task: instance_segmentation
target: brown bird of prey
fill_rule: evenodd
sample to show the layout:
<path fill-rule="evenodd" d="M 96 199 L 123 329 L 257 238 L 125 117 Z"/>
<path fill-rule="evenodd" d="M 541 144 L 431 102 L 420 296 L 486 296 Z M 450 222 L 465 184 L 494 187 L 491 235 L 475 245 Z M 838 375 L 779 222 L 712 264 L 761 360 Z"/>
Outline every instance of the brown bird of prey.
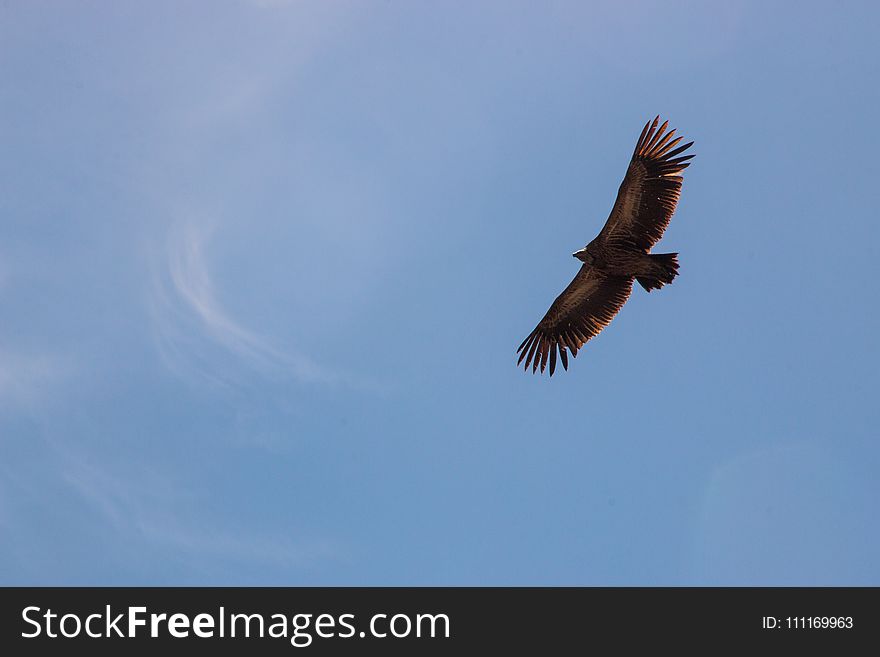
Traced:
<path fill-rule="evenodd" d="M 541 321 L 518 348 L 518 365 L 524 361 L 526 371 L 531 364 L 533 374 L 538 368 L 543 373 L 549 361 L 549 374 L 554 374 L 558 355 L 564 368 L 568 369 L 568 351 L 574 358 L 582 346 L 606 327 L 628 299 L 635 279 L 647 292 L 672 282 L 678 271 L 677 253 L 651 254 L 650 250 L 662 236 L 675 210 L 682 186 L 682 173 L 694 155 L 681 155 L 693 142 L 678 146 L 683 137 L 672 139 L 676 130 L 666 131 L 668 121 L 658 128 L 659 116 L 644 126 L 610 215 L 598 236 L 572 256 L 584 262 L 575 278 L 557 298 Z"/>

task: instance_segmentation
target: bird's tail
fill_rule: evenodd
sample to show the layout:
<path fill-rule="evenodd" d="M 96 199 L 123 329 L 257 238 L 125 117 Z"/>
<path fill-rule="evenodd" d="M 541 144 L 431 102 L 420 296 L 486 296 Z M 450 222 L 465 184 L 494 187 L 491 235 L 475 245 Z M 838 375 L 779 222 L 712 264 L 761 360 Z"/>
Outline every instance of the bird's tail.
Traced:
<path fill-rule="evenodd" d="M 679 267 L 677 257 L 678 253 L 669 253 L 667 254 L 651 254 L 647 256 L 649 265 L 646 268 L 646 272 L 642 273 L 636 277 L 638 282 L 645 290 L 649 292 L 654 289 L 659 289 L 665 284 L 671 283 L 676 276 Z"/>

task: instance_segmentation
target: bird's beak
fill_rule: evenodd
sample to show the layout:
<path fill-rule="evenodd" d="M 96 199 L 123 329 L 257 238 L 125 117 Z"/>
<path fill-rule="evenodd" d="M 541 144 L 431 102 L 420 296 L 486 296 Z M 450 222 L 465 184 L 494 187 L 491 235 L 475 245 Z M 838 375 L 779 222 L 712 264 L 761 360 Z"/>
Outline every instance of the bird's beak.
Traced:
<path fill-rule="evenodd" d="M 582 249 L 578 251 L 577 251 L 572 254 L 573 257 L 577 258 L 584 253 L 586 249 Z"/>

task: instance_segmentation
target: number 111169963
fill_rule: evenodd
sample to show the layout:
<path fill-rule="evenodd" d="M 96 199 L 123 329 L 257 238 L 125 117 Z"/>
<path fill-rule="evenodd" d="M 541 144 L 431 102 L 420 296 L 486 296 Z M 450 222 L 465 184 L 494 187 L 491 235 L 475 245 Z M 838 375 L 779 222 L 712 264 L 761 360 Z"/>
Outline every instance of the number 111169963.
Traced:
<path fill-rule="evenodd" d="M 853 628 L 853 618 L 849 616 L 830 617 L 826 616 L 777 617 L 769 616 L 764 616 L 762 619 L 762 627 L 765 629 L 849 629 Z"/>

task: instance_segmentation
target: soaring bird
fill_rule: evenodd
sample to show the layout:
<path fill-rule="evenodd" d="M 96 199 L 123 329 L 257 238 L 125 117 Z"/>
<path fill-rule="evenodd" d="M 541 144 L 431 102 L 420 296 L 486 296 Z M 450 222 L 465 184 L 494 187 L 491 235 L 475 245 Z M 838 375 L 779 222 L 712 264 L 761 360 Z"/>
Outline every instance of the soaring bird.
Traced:
<path fill-rule="evenodd" d="M 575 278 L 555 300 L 544 317 L 518 348 L 518 365 L 524 361 L 526 371 L 531 364 L 533 374 L 539 368 L 542 374 L 549 363 L 549 374 L 554 375 L 558 355 L 564 368 L 568 369 L 568 351 L 574 358 L 582 346 L 606 327 L 628 299 L 635 279 L 647 292 L 672 282 L 678 271 L 677 253 L 651 254 L 650 250 L 661 238 L 675 210 L 682 184 L 681 174 L 694 154 L 681 156 L 694 142 L 678 146 L 683 137 L 672 138 L 676 130 L 666 131 L 668 120 L 658 127 L 659 116 L 644 125 L 609 217 L 597 237 L 572 255 L 583 263 Z"/>

